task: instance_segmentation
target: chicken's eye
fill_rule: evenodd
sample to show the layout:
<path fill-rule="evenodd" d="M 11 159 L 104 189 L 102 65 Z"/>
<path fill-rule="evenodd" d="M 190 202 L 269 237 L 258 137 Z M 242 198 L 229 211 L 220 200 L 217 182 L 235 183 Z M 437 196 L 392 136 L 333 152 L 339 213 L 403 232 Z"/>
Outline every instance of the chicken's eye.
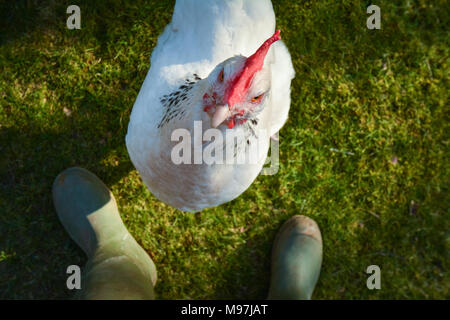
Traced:
<path fill-rule="evenodd" d="M 253 103 L 257 103 L 260 102 L 264 94 L 261 94 L 257 96 L 251 99 L 251 100 Z"/>
<path fill-rule="evenodd" d="M 219 75 L 219 81 L 222 82 L 224 81 L 224 71 L 223 68 Z"/>

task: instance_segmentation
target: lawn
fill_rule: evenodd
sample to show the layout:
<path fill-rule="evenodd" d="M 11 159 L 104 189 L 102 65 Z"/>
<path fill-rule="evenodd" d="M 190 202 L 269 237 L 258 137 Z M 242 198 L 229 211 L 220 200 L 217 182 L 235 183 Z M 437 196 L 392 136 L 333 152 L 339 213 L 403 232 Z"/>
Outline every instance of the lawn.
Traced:
<path fill-rule="evenodd" d="M 449 185 L 449 15 L 446 1 L 375 1 L 381 9 L 381 30 L 367 30 L 366 2 L 354 0 L 289 1 L 273 0 L 277 24 L 291 53 L 296 73 L 292 86 L 292 101 L 289 119 L 280 133 L 280 171 L 274 176 L 260 176 L 244 194 L 230 203 L 194 214 L 180 212 L 159 201 L 146 189 L 129 159 L 124 140 L 132 106 L 149 67 L 151 54 L 159 35 L 172 16 L 174 1 L 75 1 L 81 7 L 81 30 L 68 30 L 66 9 L 73 1 L 0 1 L 0 299 L 64 299 L 74 294 L 66 288 L 66 267 L 72 264 L 85 265 L 86 257 L 65 232 L 58 220 L 51 199 L 51 184 L 59 172 L 71 166 L 81 166 L 96 173 L 115 194 L 126 227 L 156 263 L 159 278 L 155 293 L 161 299 L 264 299 L 269 285 L 271 245 L 277 231 L 283 222 L 296 213 L 310 216 L 319 223 L 324 241 L 323 268 L 313 299 L 449 299 L 450 234 Z M 366 269 L 370 264 L 381 267 L 381 290 L 368 290 Z"/>

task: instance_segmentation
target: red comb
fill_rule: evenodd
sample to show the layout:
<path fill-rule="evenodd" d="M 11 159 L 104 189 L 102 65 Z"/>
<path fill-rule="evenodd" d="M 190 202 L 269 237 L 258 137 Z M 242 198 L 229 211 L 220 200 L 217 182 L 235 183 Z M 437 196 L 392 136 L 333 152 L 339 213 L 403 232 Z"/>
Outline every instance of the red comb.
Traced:
<path fill-rule="evenodd" d="M 225 100 L 230 108 L 236 103 L 242 100 L 246 91 L 248 88 L 251 80 L 256 72 L 262 69 L 264 62 L 265 57 L 271 45 L 282 38 L 279 35 L 281 31 L 277 30 L 271 37 L 264 42 L 254 54 L 247 58 L 246 62 L 241 73 L 234 79 L 227 89 L 225 93 Z"/>

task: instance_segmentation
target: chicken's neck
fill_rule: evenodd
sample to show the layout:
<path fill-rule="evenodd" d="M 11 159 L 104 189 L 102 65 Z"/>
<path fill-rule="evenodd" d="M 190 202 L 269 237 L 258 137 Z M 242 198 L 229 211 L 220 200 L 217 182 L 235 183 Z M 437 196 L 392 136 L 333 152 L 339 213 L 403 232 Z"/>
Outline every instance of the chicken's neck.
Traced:
<path fill-rule="evenodd" d="M 193 111 L 198 107 L 197 105 L 201 102 L 200 97 L 201 97 L 200 92 L 203 86 L 203 81 L 197 74 L 193 74 L 193 78 L 187 79 L 185 81 L 181 86 L 171 93 L 162 96 L 160 100 L 163 110 L 161 119 L 157 126 L 162 131 L 169 127 L 176 128 L 174 127 L 183 128 L 183 124 L 189 123 L 193 115 Z"/>

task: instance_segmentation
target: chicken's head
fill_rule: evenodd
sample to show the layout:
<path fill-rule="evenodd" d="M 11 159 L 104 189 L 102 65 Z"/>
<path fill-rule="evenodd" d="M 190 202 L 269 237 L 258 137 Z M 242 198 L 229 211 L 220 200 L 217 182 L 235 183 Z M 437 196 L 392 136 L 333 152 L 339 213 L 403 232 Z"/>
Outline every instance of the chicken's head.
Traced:
<path fill-rule="evenodd" d="M 215 128 L 225 122 L 230 130 L 236 125 L 242 124 L 253 117 L 262 110 L 270 89 L 271 81 L 270 70 L 263 68 L 265 57 L 272 43 L 280 39 L 280 30 L 277 30 L 272 37 L 266 40 L 256 52 L 248 58 L 241 55 L 230 58 L 217 65 L 208 77 L 209 86 L 203 97 L 204 112 L 207 112 L 211 117 L 211 127 Z"/>

